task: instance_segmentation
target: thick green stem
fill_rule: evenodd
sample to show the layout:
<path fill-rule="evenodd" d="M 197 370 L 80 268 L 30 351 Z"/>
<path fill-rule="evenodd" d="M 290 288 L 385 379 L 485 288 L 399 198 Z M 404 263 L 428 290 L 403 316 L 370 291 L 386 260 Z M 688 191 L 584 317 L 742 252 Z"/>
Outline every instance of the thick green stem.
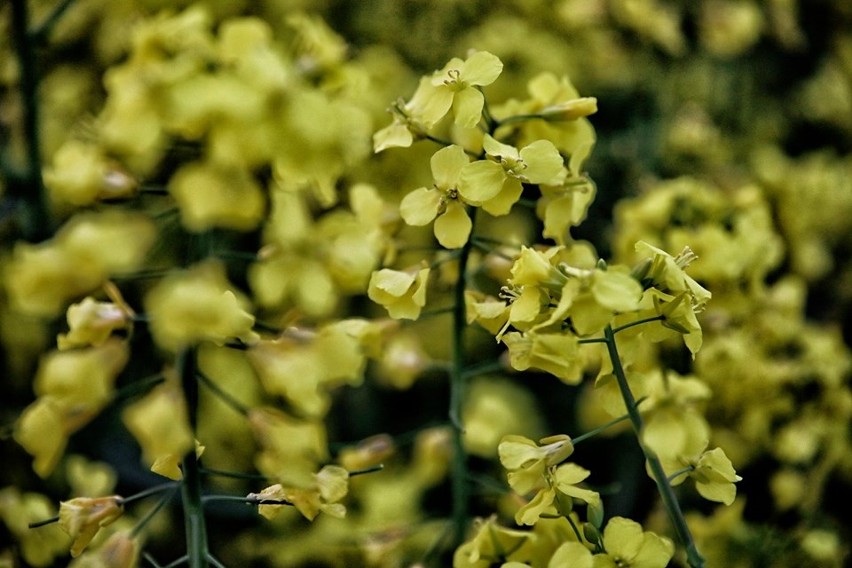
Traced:
<path fill-rule="evenodd" d="M 465 297 L 467 264 L 473 241 L 469 239 L 460 252 L 458 259 L 458 279 L 455 285 L 452 314 L 452 357 L 450 373 L 450 397 L 449 416 L 453 429 L 453 455 L 451 468 L 452 482 L 452 511 L 454 543 L 455 548 L 464 542 L 468 523 L 469 489 L 467 456 L 464 447 L 464 429 L 461 416 L 463 407 L 466 385 L 464 346 L 464 333 L 466 326 Z M 470 214 L 475 218 L 475 209 Z"/>
<path fill-rule="evenodd" d="M 182 463 L 182 494 L 188 562 L 189 568 L 208 568 L 209 564 L 208 559 L 209 555 L 205 520 L 203 508 L 201 474 L 195 448 L 193 447 L 185 456 Z M 190 425 L 194 434 L 197 425 L 198 391 L 196 353 L 194 347 L 180 351 L 177 362 L 187 406 Z"/>
<path fill-rule="evenodd" d="M 639 412 L 637 402 L 629 386 L 618 352 L 614 332 L 608 325 L 604 331 L 607 348 L 613 367 L 613 371 L 634 430 L 649 467 L 652 478 L 656 484 L 664 506 L 669 516 L 678 539 L 686 551 L 688 564 L 692 568 L 703 568 L 704 560 L 697 548 L 680 506 L 660 461 L 653 452 L 641 442 L 641 433 L 643 429 L 643 420 Z"/>
<path fill-rule="evenodd" d="M 43 240 L 50 232 L 45 194 L 41 172 L 41 162 L 38 108 L 38 72 L 36 64 L 35 41 L 29 31 L 29 18 L 26 0 L 11 0 L 12 30 L 19 67 L 20 83 L 19 87 L 23 112 L 23 128 L 27 163 L 24 169 L 17 173 L 16 180 L 9 179 L 8 195 L 18 200 L 21 208 L 20 223 L 23 237 L 32 242 Z"/>

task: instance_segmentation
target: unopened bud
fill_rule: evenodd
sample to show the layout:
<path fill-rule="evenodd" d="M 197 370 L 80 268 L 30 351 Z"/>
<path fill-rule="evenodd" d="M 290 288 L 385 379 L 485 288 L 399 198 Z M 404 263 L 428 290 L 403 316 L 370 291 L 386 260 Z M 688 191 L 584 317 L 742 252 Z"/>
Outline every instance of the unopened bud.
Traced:
<path fill-rule="evenodd" d="M 538 113 L 544 120 L 551 121 L 569 121 L 588 116 L 597 112 L 597 99 L 594 97 L 584 97 L 568 101 L 546 107 Z"/>

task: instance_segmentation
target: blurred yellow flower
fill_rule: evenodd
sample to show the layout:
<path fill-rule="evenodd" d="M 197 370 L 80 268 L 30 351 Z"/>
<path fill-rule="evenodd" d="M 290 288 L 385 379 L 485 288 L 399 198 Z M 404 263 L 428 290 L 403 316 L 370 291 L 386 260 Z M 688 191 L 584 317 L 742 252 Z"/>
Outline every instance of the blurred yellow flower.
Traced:
<path fill-rule="evenodd" d="M 275 518 L 281 511 L 281 507 L 289 503 L 297 508 L 302 515 L 309 520 L 313 521 L 320 512 L 324 513 L 337 518 L 343 518 L 346 513 L 346 507 L 338 502 L 348 494 L 349 472 L 340 466 L 326 465 L 317 473 L 313 475 L 313 483 L 306 487 L 285 487 L 279 484 L 268 487 L 259 493 L 250 493 L 247 498 L 258 502 L 258 513 L 269 519 Z M 281 501 L 285 502 L 278 504 L 262 504 L 264 500 Z"/>
<path fill-rule="evenodd" d="M 252 329 L 255 317 L 247 311 L 246 301 L 236 295 L 226 278 L 223 266 L 216 262 L 208 261 L 185 270 L 167 276 L 148 292 L 145 298 L 145 304 L 149 319 L 149 326 L 156 342 L 161 347 L 174 352 L 202 341 L 209 341 L 221 345 L 230 340 L 238 339 L 250 343 L 256 340 L 258 336 Z"/>
<path fill-rule="evenodd" d="M 416 320 L 420 315 L 421 309 L 425 306 L 427 287 L 430 270 L 427 266 L 414 273 L 394 270 L 385 268 L 373 273 L 368 286 L 368 295 L 370 299 L 386 308 L 391 318 L 398 319 L 407 319 Z"/>
<path fill-rule="evenodd" d="M 92 540 L 100 529 L 117 520 L 123 513 L 122 498 L 117 496 L 94 498 L 80 497 L 60 503 L 59 518 L 59 526 L 72 537 L 71 554 L 73 558 L 79 556 Z"/>
<path fill-rule="evenodd" d="M 123 413 L 123 422 L 142 448 L 144 461 L 158 468 L 156 472 L 172 479 L 179 479 L 183 476 L 177 464 L 194 446 L 194 438 L 189 424 L 186 403 L 176 380 L 169 380 L 157 386 L 143 398 L 127 407 Z"/>

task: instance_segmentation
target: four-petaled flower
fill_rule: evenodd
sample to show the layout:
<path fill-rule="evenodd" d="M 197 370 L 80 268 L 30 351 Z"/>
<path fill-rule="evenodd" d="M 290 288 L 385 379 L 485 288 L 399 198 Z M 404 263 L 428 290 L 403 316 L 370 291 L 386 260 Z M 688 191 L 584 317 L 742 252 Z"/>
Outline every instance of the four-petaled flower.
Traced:
<path fill-rule="evenodd" d="M 467 202 L 459 192 L 459 181 L 464 167 L 469 164 L 469 159 L 462 148 L 457 145 L 451 145 L 437 151 L 431 158 L 431 169 L 435 183 L 432 188 L 422 187 L 414 190 L 406 195 L 400 203 L 400 213 L 403 219 L 408 225 L 423 226 L 434 220 L 434 234 L 440 244 L 449 249 L 462 247 L 468 240 L 472 229 L 472 222 L 466 210 Z"/>
<path fill-rule="evenodd" d="M 474 127 L 480 121 L 484 104 L 484 96 L 478 87 L 486 86 L 494 82 L 502 71 L 503 65 L 499 58 L 487 51 L 479 51 L 474 53 L 464 61 L 458 58 L 451 59 L 443 68 L 432 75 L 429 84 L 421 83 L 422 88 L 421 97 L 416 104 L 412 101 L 412 111 L 427 127 L 431 127 L 445 116 L 452 107 L 455 124 L 468 128 Z"/>
<path fill-rule="evenodd" d="M 479 160 L 464 167 L 460 178 L 459 192 L 466 201 L 481 207 L 494 216 L 506 215 L 521 196 L 523 189 L 523 183 L 557 185 L 561 184 L 567 175 L 562 156 L 552 142 L 543 139 L 535 141 L 521 149 L 499 142 L 487 133 L 483 140 L 483 149 L 489 159 Z"/>
<path fill-rule="evenodd" d="M 417 320 L 426 301 L 426 292 L 430 269 L 426 267 L 414 272 L 405 272 L 385 268 L 373 273 L 368 286 L 368 297 L 373 301 L 385 307 L 392 318 Z"/>

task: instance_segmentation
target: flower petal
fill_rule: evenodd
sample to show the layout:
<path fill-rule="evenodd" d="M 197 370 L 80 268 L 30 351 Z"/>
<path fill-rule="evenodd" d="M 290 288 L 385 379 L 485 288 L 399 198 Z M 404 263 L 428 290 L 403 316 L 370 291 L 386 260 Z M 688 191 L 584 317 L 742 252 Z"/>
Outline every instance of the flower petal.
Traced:
<path fill-rule="evenodd" d="M 459 182 L 460 177 L 464 167 L 470 162 L 462 147 L 457 145 L 451 145 L 437 151 L 430 160 L 430 164 L 433 177 L 438 187 L 444 190 L 453 189 Z"/>
<path fill-rule="evenodd" d="M 463 168 L 459 181 L 458 191 L 467 202 L 477 205 L 494 198 L 499 194 L 507 177 L 502 167 L 495 162 L 488 160 L 480 160 L 468 164 Z"/>
<path fill-rule="evenodd" d="M 468 84 L 482 86 L 488 85 L 494 82 L 499 76 L 503 68 L 503 64 L 498 57 L 486 51 L 479 51 L 470 56 L 464 63 L 461 69 L 460 79 Z"/>
<path fill-rule="evenodd" d="M 472 227 L 472 222 L 467 213 L 463 205 L 457 201 L 454 200 L 449 202 L 445 213 L 437 218 L 434 225 L 434 233 L 439 243 L 446 248 L 451 249 L 462 247 L 468 240 Z"/>
<path fill-rule="evenodd" d="M 512 178 L 507 178 L 501 191 L 493 198 L 483 202 L 481 208 L 493 216 L 501 216 L 509 214 L 513 206 L 517 203 L 521 196 L 523 191 L 523 186 L 519 180 Z"/>
<path fill-rule="evenodd" d="M 524 177 L 532 183 L 554 185 L 561 184 L 567 175 L 562 158 L 554 144 L 547 140 L 538 140 L 520 150 L 520 155 L 527 167 L 523 172 Z"/>
<path fill-rule="evenodd" d="M 455 118 L 454 120 L 455 124 L 467 128 L 473 128 L 479 122 L 484 104 L 484 95 L 474 87 L 470 87 L 456 93 L 452 103 Z"/>
<path fill-rule="evenodd" d="M 437 190 L 424 187 L 420 187 L 407 194 L 402 200 L 399 207 L 401 216 L 406 224 L 414 226 L 424 226 L 434 220 L 437 215 L 441 196 L 441 192 Z"/>

